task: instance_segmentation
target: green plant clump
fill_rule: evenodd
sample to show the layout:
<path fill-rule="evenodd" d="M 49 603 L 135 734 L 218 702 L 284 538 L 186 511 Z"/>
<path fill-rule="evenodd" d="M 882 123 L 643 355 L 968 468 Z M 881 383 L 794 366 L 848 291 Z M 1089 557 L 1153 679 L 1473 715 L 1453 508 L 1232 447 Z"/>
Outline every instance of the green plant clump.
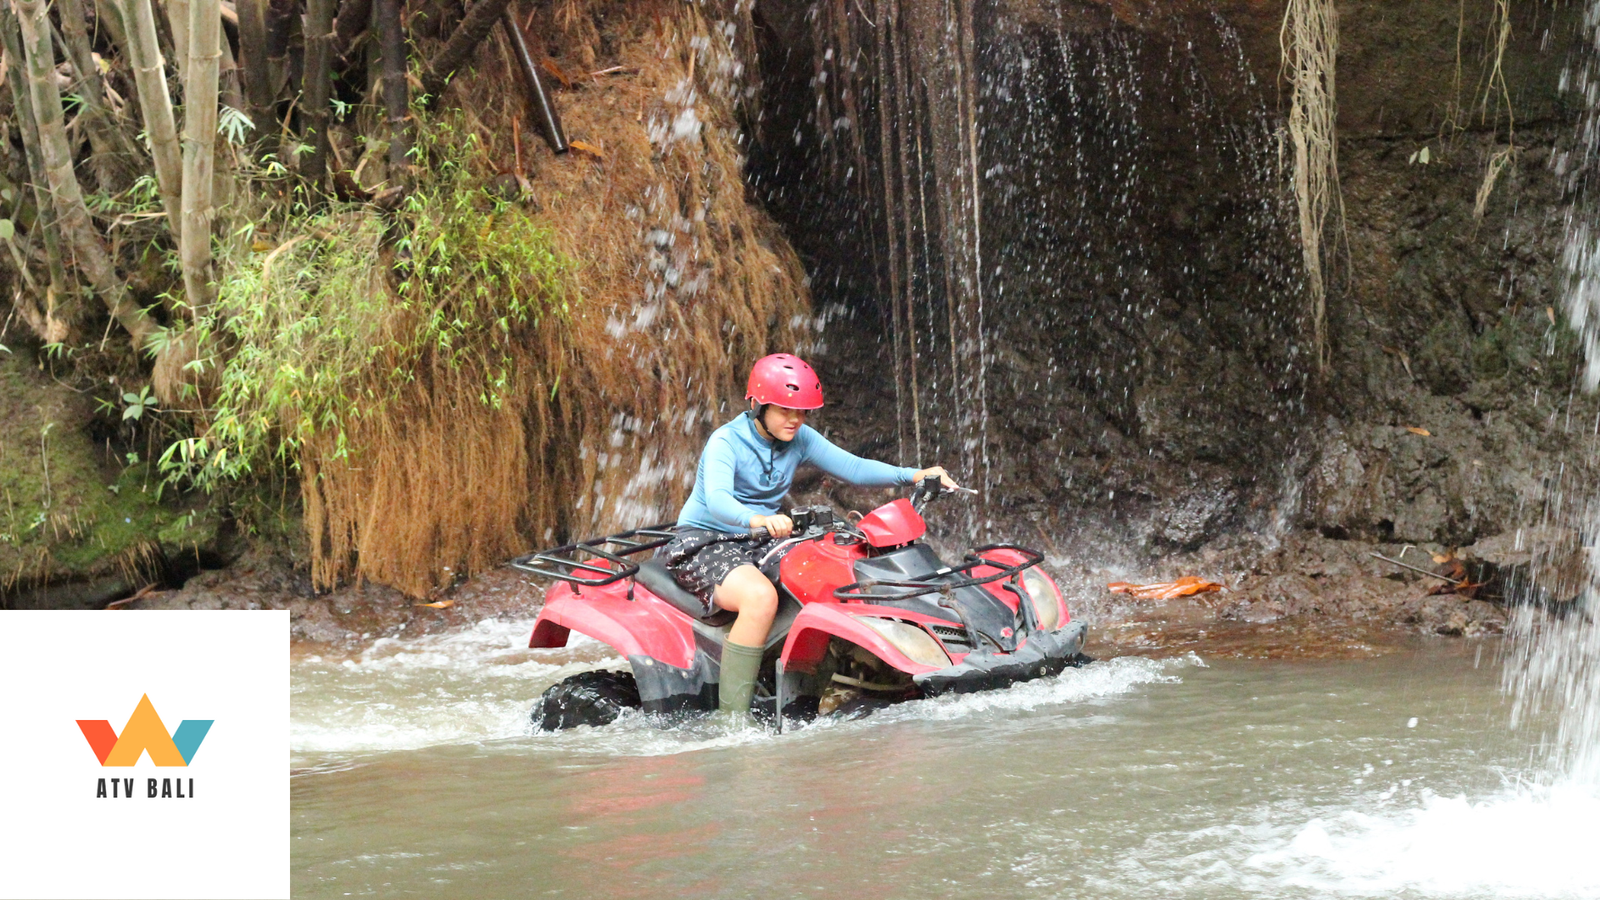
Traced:
<path fill-rule="evenodd" d="M 511 392 L 521 390 L 515 356 L 528 331 L 546 315 L 565 316 L 571 264 L 554 249 L 552 236 L 522 208 L 485 190 L 484 163 L 476 136 L 445 122 L 424 134 L 413 154 L 420 181 L 397 213 L 389 217 L 371 205 L 346 203 L 317 214 L 286 215 L 276 230 L 283 239 L 272 250 L 226 265 L 217 303 L 195 317 L 195 346 L 205 349 L 186 368 L 203 373 L 219 365 L 198 435 L 172 443 L 161 460 L 168 480 L 209 488 L 271 468 L 294 470 L 302 446 L 315 437 L 339 459 L 359 452 L 348 435 L 356 418 L 386 415 L 420 378 L 474 378 L 480 402 L 497 409 Z M 251 252 L 242 239 L 234 259 Z"/>

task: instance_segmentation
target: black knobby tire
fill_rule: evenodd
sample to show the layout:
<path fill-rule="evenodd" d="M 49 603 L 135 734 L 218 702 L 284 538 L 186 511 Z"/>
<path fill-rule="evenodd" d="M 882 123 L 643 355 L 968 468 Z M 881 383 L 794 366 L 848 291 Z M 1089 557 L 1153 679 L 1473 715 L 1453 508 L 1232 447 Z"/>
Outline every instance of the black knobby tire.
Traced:
<path fill-rule="evenodd" d="M 613 723 L 625 710 L 641 708 L 642 704 L 633 674 L 627 672 L 591 671 L 571 676 L 549 688 L 533 706 L 531 713 L 532 723 L 536 730 L 555 731 L 585 725 L 598 726 Z"/>

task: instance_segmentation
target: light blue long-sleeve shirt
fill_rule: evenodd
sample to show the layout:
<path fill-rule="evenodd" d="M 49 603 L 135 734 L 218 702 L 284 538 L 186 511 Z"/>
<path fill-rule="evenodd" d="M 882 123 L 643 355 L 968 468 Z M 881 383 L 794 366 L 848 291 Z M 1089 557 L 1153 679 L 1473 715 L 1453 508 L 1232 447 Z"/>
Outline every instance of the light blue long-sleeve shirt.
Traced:
<path fill-rule="evenodd" d="M 837 447 L 808 425 L 802 425 L 794 439 L 786 444 L 761 437 L 751 416 L 743 414 L 714 431 L 702 452 L 692 492 L 679 514 L 677 526 L 725 532 L 746 531 L 753 516 L 776 514 L 783 497 L 788 493 L 796 468 L 803 462 L 811 462 L 830 475 L 856 485 L 883 486 L 912 484 L 916 470 L 861 458 Z"/>

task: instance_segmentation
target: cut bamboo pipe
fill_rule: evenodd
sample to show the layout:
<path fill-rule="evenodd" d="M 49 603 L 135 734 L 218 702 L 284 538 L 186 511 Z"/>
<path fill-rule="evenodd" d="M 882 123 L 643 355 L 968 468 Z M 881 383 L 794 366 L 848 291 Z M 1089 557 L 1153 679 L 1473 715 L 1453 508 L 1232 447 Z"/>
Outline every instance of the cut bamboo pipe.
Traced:
<path fill-rule="evenodd" d="M 536 119 L 547 142 L 556 154 L 566 153 L 569 149 L 559 117 L 550 96 L 541 79 L 520 27 L 508 9 L 500 21 L 506 32 L 531 97 Z"/>

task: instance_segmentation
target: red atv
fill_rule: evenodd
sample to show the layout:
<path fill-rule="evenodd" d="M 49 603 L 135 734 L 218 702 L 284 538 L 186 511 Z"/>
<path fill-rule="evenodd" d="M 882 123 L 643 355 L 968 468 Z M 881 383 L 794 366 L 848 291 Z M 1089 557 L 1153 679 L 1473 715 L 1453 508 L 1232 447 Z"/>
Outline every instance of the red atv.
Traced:
<path fill-rule="evenodd" d="M 1010 543 L 979 546 L 956 565 L 945 564 L 925 542 L 921 507 L 941 491 L 934 476 L 915 487 L 911 499 L 893 500 L 850 525 L 825 506 L 793 509 L 794 534 L 767 554 L 760 567 L 778 585 L 779 607 L 769 635 L 753 711 L 778 723 L 824 714 L 860 712 L 900 700 L 988 689 L 1050 675 L 1090 660 L 1081 654 L 1086 626 L 1072 620 L 1060 591 L 1040 566 L 1042 554 Z M 549 688 L 532 709 L 533 724 L 542 731 L 610 723 L 627 707 L 658 714 L 717 709 L 720 651 L 735 614 L 721 610 L 703 618 L 701 601 L 678 584 L 663 563 L 643 556 L 669 541 L 670 523 L 558 547 L 513 560 L 512 566 L 559 581 L 549 589 L 529 642 L 532 648 L 564 647 L 572 629 L 609 644 L 629 661 L 632 673 L 598 671 L 577 674 Z M 726 541 L 766 536 L 758 528 L 755 533 L 728 535 Z"/>

